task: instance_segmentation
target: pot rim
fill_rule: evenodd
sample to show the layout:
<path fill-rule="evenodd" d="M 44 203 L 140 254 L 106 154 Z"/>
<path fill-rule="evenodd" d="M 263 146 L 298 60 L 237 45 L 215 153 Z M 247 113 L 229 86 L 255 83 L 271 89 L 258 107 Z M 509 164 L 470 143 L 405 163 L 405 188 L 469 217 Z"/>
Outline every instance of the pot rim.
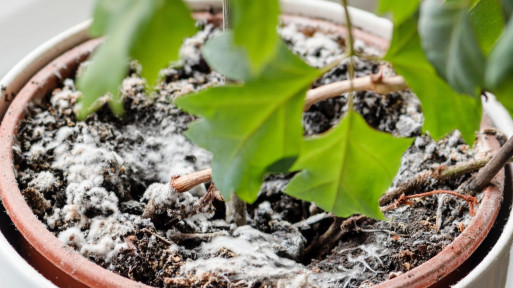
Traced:
<path fill-rule="evenodd" d="M 12 121 L 8 124 L 5 120 L 1 127 L 0 166 L 2 171 L 0 177 L 0 188 L 2 200 L 10 215 L 13 216 L 19 213 L 26 213 L 15 224 L 22 231 L 21 225 L 25 225 L 25 222 L 32 222 L 36 221 L 39 225 L 37 231 L 29 230 L 29 237 L 22 232 L 26 238 L 41 236 L 44 238 L 42 247 L 43 251 L 53 247 L 60 251 L 56 254 L 59 254 L 71 256 L 70 260 L 57 262 L 58 266 L 62 266 L 61 269 L 68 270 L 72 274 L 67 274 L 77 277 L 95 275 L 98 281 L 87 283 L 89 285 L 135 287 L 147 287 L 147 286 L 111 272 L 91 262 L 60 242 L 36 217 L 26 203 L 17 186 L 13 171 L 12 162 L 6 155 L 12 155 L 11 147 L 14 136 L 5 134 L 6 131 L 16 131 L 16 121 Z M 21 88 L 21 82 L 27 82 L 31 73 L 36 70 L 37 66 L 41 67 L 52 59 L 51 54 L 55 55 L 58 54 L 51 45 L 57 45 L 56 49 L 64 51 L 75 44 L 84 42 L 87 38 L 87 34 L 86 30 L 90 22 L 86 22 L 64 33 L 50 41 L 29 55 L 4 77 L 0 83 L 5 87 L 9 87 L 6 93 L 13 93 Z M 300 9 L 295 6 L 294 11 L 299 14 L 308 14 L 311 16 L 321 18 L 321 13 L 310 13 L 312 11 L 312 6 L 321 5 L 321 9 L 314 8 L 315 11 L 330 11 L 330 15 L 336 15 L 340 18 L 342 8 L 334 3 L 324 2 L 320 2 L 309 0 L 284 0 L 282 3 L 284 12 L 289 12 L 287 7 L 293 3 L 303 8 Z M 403 275 L 383 283 L 388 287 L 401 287 L 412 284 L 423 286 L 427 284 L 424 276 L 418 276 L 419 274 L 410 274 L 410 272 L 415 271 L 440 255 L 443 252 L 422 265 Z M 26 99 L 29 96 L 24 97 L 16 97 L 10 107 L 7 115 L 16 117 L 19 120 L 23 115 Z M 205 8 L 211 5 L 218 5 L 221 1 L 189 1 L 193 9 Z M 461 247 L 453 247 L 454 241 L 446 250 L 452 249 L 452 253 L 444 259 L 443 263 L 454 262 L 455 267 L 460 264 L 450 260 L 454 255 L 462 253 Z M 503 196 L 497 196 L 496 190 L 488 188 L 486 194 L 485 199 L 489 198 L 495 203 L 501 200 Z M 501 187 L 504 180 L 504 172 L 501 170 L 502 179 L 495 183 L 496 187 Z M 482 203 L 477 215 L 473 218 L 472 223 L 483 218 L 480 215 Z M 17 191 L 11 191 L 12 188 L 6 188 L 7 183 L 13 183 Z M 18 208 L 14 210 L 10 206 L 15 204 L 19 204 L 26 207 Z M 350 12 L 350 14 L 364 12 L 353 8 Z M 442 274 L 445 275 L 451 272 L 445 267 Z M 366 14 L 371 15 L 375 18 L 383 19 L 365 11 L 362 15 Z M 15 196 L 19 199 L 11 200 L 6 195 Z M 86 42 L 86 50 L 90 51 L 92 48 Z M 50 58 L 44 59 L 38 58 L 37 55 L 41 55 Z M 430 279 L 434 277 L 434 271 L 429 272 Z M 22 69 L 23 66 L 28 66 L 28 72 Z M 389 31 L 391 32 L 391 23 L 387 20 L 381 23 L 386 22 L 390 24 Z M 382 30 L 387 30 L 386 26 L 381 25 Z M 78 50 L 84 48 L 80 46 L 72 50 Z M 465 230 L 455 241 L 461 237 L 468 229 Z M 332 22 L 342 22 L 339 18 Z M 410 282 L 400 282 L 402 278 Z M 67 37 L 73 37 L 66 42 Z M 442 278 L 439 274 L 435 278 Z M 25 79 L 25 81 L 21 81 L 20 78 Z M 362 26 L 355 23 L 355 26 Z M 13 84 L 8 86 L 3 84 Z M 491 228 L 493 221 L 489 225 Z M 359 19 L 354 16 L 353 19 Z M 383 31 L 376 34 L 382 33 L 383 37 Z M 4 100 L 3 96 L 0 101 Z M 482 235 L 482 230 L 479 230 Z M 35 78 L 38 79 L 36 74 Z"/>

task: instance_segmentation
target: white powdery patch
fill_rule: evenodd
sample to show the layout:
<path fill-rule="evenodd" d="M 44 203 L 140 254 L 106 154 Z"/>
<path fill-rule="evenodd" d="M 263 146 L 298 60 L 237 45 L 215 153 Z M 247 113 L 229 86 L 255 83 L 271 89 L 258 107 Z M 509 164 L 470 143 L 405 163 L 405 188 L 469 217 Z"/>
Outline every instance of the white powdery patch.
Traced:
<path fill-rule="evenodd" d="M 200 277 L 206 274 L 221 275 L 231 282 L 251 286 L 253 279 L 260 281 L 272 279 L 276 280 L 277 287 L 330 287 L 330 283 L 334 284 L 337 280 L 348 276 L 344 273 L 314 273 L 300 264 L 292 260 L 278 256 L 276 252 L 286 248 L 279 246 L 288 245 L 275 236 L 264 233 L 249 226 L 241 226 L 234 231 L 234 237 L 228 236 L 219 236 L 214 238 L 209 242 L 203 243 L 198 249 L 199 254 L 211 255 L 226 248 L 235 255 L 229 258 L 219 257 L 204 258 L 196 260 L 189 259 L 180 267 L 179 275 L 186 277 L 195 276 Z"/>
<path fill-rule="evenodd" d="M 92 183 L 92 186 L 99 187 L 104 183 L 103 175 L 105 170 L 110 168 L 112 163 L 118 166 L 123 165 L 123 159 L 115 152 L 105 148 L 99 147 L 99 138 L 96 133 L 90 132 L 85 124 L 81 130 L 76 143 L 70 150 L 67 145 L 57 147 L 54 152 L 55 156 L 55 160 L 52 164 L 52 168 L 63 171 L 66 179 L 70 184 L 75 183 L 81 183 L 85 181 Z M 57 134 L 57 138 L 64 140 L 76 131 L 61 128 Z"/>
<path fill-rule="evenodd" d="M 292 43 L 293 51 L 302 57 L 306 62 L 315 67 L 322 67 L 338 58 L 342 53 L 342 51 L 334 38 L 321 32 L 317 32 L 311 37 L 306 37 L 303 33 L 299 32 L 299 28 L 295 24 L 291 24 L 279 29 L 279 33 L 285 41 Z"/>
<path fill-rule="evenodd" d="M 78 211 L 82 217 L 87 217 L 85 212 L 93 210 L 97 211 L 103 215 L 109 215 L 118 212 L 118 199 L 115 193 L 107 191 L 104 187 L 94 187 L 92 183 L 87 181 L 85 181 L 80 184 L 73 183 L 69 184 L 66 190 L 67 205 L 74 205 L 78 207 Z"/>
<path fill-rule="evenodd" d="M 196 208 L 200 201 L 189 192 L 185 192 L 181 193 L 171 188 L 170 184 L 153 183 L 155 184 L 150 185 L 143 195 L 142 200 L 146 200 L 150 203 L 153 209 L 153 213 L 160 214 L 164 213 L 169 210 L 176 211 L 186 218 L 179 219 L 179 223 L 185 223 L 195 231 L 205 233 L 211 228 L 211 223 L 207 220 L 212 217 L 214 213 L 195 211 L 195 206 Z"/>
<path fill-rule="evenodd" d="M 272 246 L 273 242 L 269 240 L 270 236 L 248 226 L 244 226 L 237 229 L 240 233 L 237 238 L 222 236 L 216 237 L 209 242 L 203 243 L 200 247 L 200 253 L 210 254 L 223 249 L 228 249 L 237 255 L 231 258 L 214 257 L 207 259 L 200 259 L 196 260 L 188 259 L 181 269 L 180 274 L 185 275 L 195 275 L 200 276 L 206 273 L 210 273 L 220 275 L 229 275 L 230 281 L 236 281 L 244 279 L 289 278 L 294 278 L 306 273 L 311 273 L 301 265 L 292 260 L 283 258 L 276 255 Z"/>
<path fill-rule="evenodd" d="M 64 88 L 60 91 L 51 96 L 50 102 L 53 107 L 57 108 L 60 113 L 63 113 L 64 110 L 72 108 L 72 103 L 75 103 L 76 99 L 80 98 L 81 93 L 76 91 L 75 90 L 74 81 L 70 79 L 66 79 L 64 82 Z"/>
<path fill-rule="evenodd" d="M 30 182 L 29 183 L 29 187 L 32 187 L 39 191 L 39 192 L 44 193 L 49 192 L 56 184 L 56 178 L 51 172 L 47 171 L 43 171 L 39 173 L 38 173 L 34 179 Z"/>
<path fill-rule="evenodd" d="M 83 232 L 77 227 L 71 227 L 59 233 L 58 238 L 61 242 L 70 246 L 73 246 L 79 249 L 83 248 L 82 247 L 85 243 Z"/>

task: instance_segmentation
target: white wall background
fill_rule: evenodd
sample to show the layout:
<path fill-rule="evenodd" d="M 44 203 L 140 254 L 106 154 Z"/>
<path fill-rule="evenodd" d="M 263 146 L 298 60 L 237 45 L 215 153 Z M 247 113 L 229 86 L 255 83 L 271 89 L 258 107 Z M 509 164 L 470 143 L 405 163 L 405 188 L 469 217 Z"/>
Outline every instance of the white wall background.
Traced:
<path fill-rule="evenodd" d="M 16 63 L 28 53 L 53 36 L 73 25 L 81 22 L 88 18 L 91 12 L 93 0 L 0 0 L 0 78 Z"/>

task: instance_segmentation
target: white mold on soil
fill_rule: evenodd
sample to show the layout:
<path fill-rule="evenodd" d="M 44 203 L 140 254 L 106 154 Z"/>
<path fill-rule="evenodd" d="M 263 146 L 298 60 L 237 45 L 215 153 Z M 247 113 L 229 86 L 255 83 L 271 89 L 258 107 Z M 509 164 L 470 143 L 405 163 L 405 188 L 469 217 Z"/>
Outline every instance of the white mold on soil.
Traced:
<path fill-rule="evenodd" d="M 65 80 L 63 89 L 57 89 L 47 103 L 32 107 L 20 133 L 20 143 L 12 147 L 19 165 L 18 178 L 22 190 L 34 193 L 44 200 L 38 216 L 61 241 L 97 263 L 128 277 L 155 285 L 170 283 L 172 277 L 184 287 L 214 283 L 239 287 L 265 285 L 280 287 L 353 287 L 369 284 L 369 276 L 376 275 L 381 282 L 390 274 L 385 270 L 398 263 L 397 250 L 417 251 L 424 243 L 409 243 L 408 239 L 393 237 L 407 233 L 445 245 L 458 233 L 455 223 L 467 223 L 469 218 L 452 215 L 449 208 L 444 211 L 444 219 L 439 235 L 428 229 L 432 224 L 418 208 L 406 207 L 389 212 L 386 216 L 392 221 L 363 223 L 357 232 L 338 244 L 325 260 L 314 260 L 308 266 L 302 264 L 308 234 L 323 233 L 309 229 L 329 226 L 331 217 L 320 217 L 312 223 L 292 224 L 320 212 L 314 204 L 303 203 L 281 193 L 288 181 L 284 175 L 268 179 L 263 186 L 260 200 L 248 210 L 249 225 L 239 227 L 218 218 L 212 205 L 198 209 L 206 189 L 201 185 L 189 192 L 177 193 L 167 184 L 171 176 L 185 174 L 207 168 L 212 158 L 208 152 L 190 143 L 183 134 L 192 118 L 169 102 L 180 95 L 211 86 L 221 85 L 225 82 L 219 74 L 210 70 L 199 53 L 203 43 L 219 31 L 209 24 L 194 37 L 185 41 L 180 53 L 183 57 L 182 62 L 161 71 L 166 79 L 150 98 L 144 94 L 145 81 L 134 74 L 124 80 L 121 90 L 126 102 L 124 119 L 117 119 L 104 108 L 84 122 L 76 122 L 73 115 L 73 106 L 80 94 L 75 88 L 72 80 Z M 373 127 L 402 136 L 418 136 L 423 121 L 418 99 L 410 92 L 395 93 L 386 96 L 363 92 L 356 95 L 355 107 Z M 427 137 L 419 137 L 405 158 L 396 183 L 400 183 L 420 170 L 430 169 L 438 162 L 449 164 L 472 156 L 456 132 L 439 146 Z M 294 52 L 315 67 L 322 67 L 340 57 L 344 48 L 338 36 L 316 32 L 310 37 L 293 24 L 280 28 L 279 32 Z M 306 135 L 322 133 L 338 122 L 346 107 L 346 94 L 313 106 L 303 117 Z M 316 82 L 314 87 L 335 81 L 347 79 L 347 62 L 343 62 Z M 358 77 L 378 72 L 380 64 L 356 59 Z M 425 221 L 428 228 L 413 232 L 405 219 Z M 464 205 L 447 196 L 446 205 L 460 211 Z M 377 52 L 357 42 L 357 49 L 372 54 Z M 185 241 L 177 240 L 176 235 L 193 239 Z M 151 209 L 150 218 L 142 218 Z M 297 214 L 304 218 L 292 221 Z M 373 237 L 359 235 L 372 232 Z M 399 272 L 406 268 L 396 267 Z"/>

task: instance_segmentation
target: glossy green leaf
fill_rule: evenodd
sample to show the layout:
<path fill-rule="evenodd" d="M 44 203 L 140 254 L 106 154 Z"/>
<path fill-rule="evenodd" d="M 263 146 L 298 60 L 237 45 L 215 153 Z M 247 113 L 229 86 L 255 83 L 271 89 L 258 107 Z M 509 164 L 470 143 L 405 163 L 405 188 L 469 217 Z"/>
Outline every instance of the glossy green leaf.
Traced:
<path fill-rule="evenodd" d="M 412 138 L 397 138 L 387 133 L 375 130 L 366 123 L 362 116 L 353 111 L 349 111 L 338 125 L 323 135 L 307 139 L 303 145 L 304 149 L 298 161 L 292 169 L 303 170 L 293 178 L 286 188 L 285 193 L 304 200 L 315 202 L 317 206 L 340 217 L 347 217 L 353 214 L 359 213 L 378 219 L 384 219 L 379 207 L 379 199 L 391 184 L 400 166 L 402 155 L 412 142 Z"/>
<path fill-rule="evenodd" d="M 234 33 L 234 38 L 235 44 L 242 47 L 246 50 L 252 70 L 256 75 L 262 69 L 269 60 L 273 58 L 276 53 L 279 46 L 279 38 L 277 33 L 278 17 L 280 11 L 279 0 L 260 0 L 256 1 L 240 0 L 231 0 L 232 18 L 232 26 Z"/>
<path fill-rule="evenodd" d="M 234 191 L 243 200 L 250 203 L 255 200 L 266 173 L 280 170 L 285 173 L 299 154 L 303 130 L 301 120 L 305 94 L 310 85 L 319 75 L 319 71 L 310 67 L 294 55 L 282 44 L 277 56 L 259 77 L 252 79 L 242 86 L 237 85 L 211 88 L 198 93 L 180 97 L 174 102 L 181 108 L 193 114 L 204 117 L 192 124 L 186 134 L 196 144 L 212 152 L 214 156 L 211 165 L 213 172 L 213 182 L 227 200 Z"/>
<path fill-rule="evenodd" d="M 195 23 L 191 16 L 190 12 L 184 3 L 180 0 L 152 0 L 153 5 L 151 14 L 147 15 L 148 19 L 141 19 L 144 28 L 132 44 L 131 54 L 132 58 L 137 59 L 142 67 L 142 76 L 146 79 L 148 84 L 152 86 L 158 78 L 158 74 L 161 69 L 167 67 L 170 62 L 178 59 L 179 50 L 185 38 L 193 36 L 196 32 Z"/>
<path fill-rule="evenodd" d="M 249 79 L 251 74 L 247 57 L 247 55 L 244 49 L 233 44 L 233 33 L 230 31 L 225 31 L 214 38 L 210 39 L 202 48 L 202 53 L 204 58 L 211 68 L 216 71 L 227 77 L 228 79 L 235 80 L 245 81 Z"/>
<path fill-rule="evenodd" d="M 384 13 L 391 12 L 393 15 L 393 19 L 394 25 L 398 25 L 402 23 L 412 16 L 417 10 L 420 4 L 420 1 L 414 0 L 380 0 L 378 3 L 378 13 Z"/>
<path fill-rule="evenodd" d="M 438 74 L 450 84 L 452 88 L 461 93 L 475 96 L 479 96 L 484 79 L 484 72 L 485 58 L 477 41 L 468 12 L 467 1 L 442 2 L 437 0 L 425 0 L 421 5 L 421 12 L 418 27 L 422 43 L 422 47 L 426 53 L 426 57 L 435 68 Z"/>
<path fill-rule="evenodd" d="M 103 0 L 97 2 L 91 33 L 96 36 L 107 33 L 107 41 L 92 55 L 92 61 L 83 74 L 78 77 L 77 84 L 83 94 L 78 103 L 80 109 L 77 117 L 82 120 L 89 114 L 100 107 L 98 99 L 106 94 L 110 94 L 109 105 L 115 114 L 120 116 L 123 112 L 122 102 L 119 98 L 119 86 L 128 71 L 128 63 L 131 58 L 137 58 L 143 67 L 143 74 L 150 85 L 154 83 L 159 70 L 178 57 L 178 50 L 182 43 L 184 37 L 193 35 L 195 31 L 194 23 L 187 8 L 182 1 L 154 0 L 150 1 L 140 0 Z"/>
<path fill-rule="evenodd" d="M 482 51 L 486 55 L 488 55 L 500 36 L 504 28 L 505 23 L 501 6 L 498 0 L 478 0 L 472 7 L 470 11 L 470 16 L 473 28 L 476 34 L 477 39 Z"/>
<path fill-rule="evenodd" d="M 433 138 L 439 139 L 454 129 L 458 129 L 462 134 L 467 143 L 473 143 L 475 138 L 475 132 L 479 127 L 481 116 L 481 109 L 479 99 L 470 97 L 456 93 L 448 84 L 439 77 L 432 66 L 427 60 L 420 44 L 420 39 L 416 27 L 416 17 L 412 17 L 401 25 L 394 27 L 393 38 L 385 59 L 391 63 L 397 73 L 403 76 L 412 90 L 420 99 L 425 120 L 423 128 L 424 131 L 429 131 Z"/>
<path fill-rule="evenodd" d="M 486 87 L 495 93 L 500 102 L 507 107 L 511 114 L 513 111 L 513 63 L 511 60 L 513 53 L 513 21 L 510 21 L 507 26 L 500 40 L 490 54 L 487 64 L 486 71 Z"/>

